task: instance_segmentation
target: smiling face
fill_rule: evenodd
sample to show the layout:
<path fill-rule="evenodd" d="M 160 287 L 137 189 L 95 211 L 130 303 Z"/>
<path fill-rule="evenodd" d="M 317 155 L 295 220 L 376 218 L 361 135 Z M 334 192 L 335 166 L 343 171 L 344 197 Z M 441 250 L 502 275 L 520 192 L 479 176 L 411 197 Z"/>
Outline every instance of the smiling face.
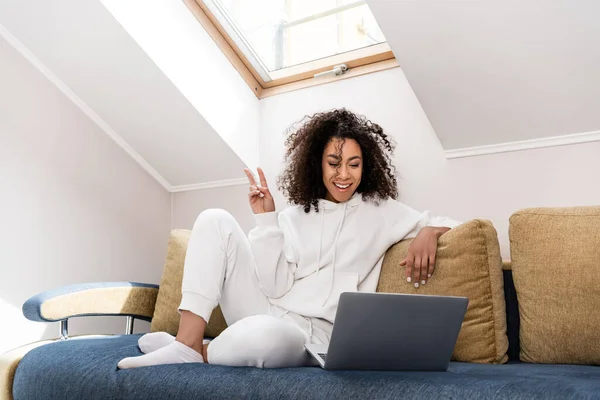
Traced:
<path fill-rule="evenodd" d="M 322 160 L 323 181 L 327 191 L 326 200 L 338 203 L 346 201 L 350 199 L 358 187 L 361 181 L 363 166 L 362 150 L 359 144 L 353 139 L 344 139 L 334 138 L 329 141 L 324 150 Z"/>

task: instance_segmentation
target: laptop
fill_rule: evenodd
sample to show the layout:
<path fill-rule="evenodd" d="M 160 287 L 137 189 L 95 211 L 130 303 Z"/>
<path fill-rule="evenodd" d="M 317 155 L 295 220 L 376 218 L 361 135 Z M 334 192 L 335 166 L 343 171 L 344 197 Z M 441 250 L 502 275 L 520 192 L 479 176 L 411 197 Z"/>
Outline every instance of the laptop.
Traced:
<path fill-rule="evenodd" d="M 401 294 L 350 292 L 345 292 L 341 294 L 329 345 L 315 344 L 305 345 L 306 349 L 319 363 L 322 368 L 329 370 L 386 370 L 409 371 L 446 371 L 450 361 L 468 304 L 468 299 L 463 297 Z"/>

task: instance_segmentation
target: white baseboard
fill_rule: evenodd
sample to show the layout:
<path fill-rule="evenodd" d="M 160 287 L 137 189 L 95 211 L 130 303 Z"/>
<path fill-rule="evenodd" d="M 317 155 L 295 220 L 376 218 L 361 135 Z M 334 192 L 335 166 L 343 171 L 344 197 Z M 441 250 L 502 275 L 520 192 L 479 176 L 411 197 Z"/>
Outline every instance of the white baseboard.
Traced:
<path fill-rule="evenodd" d="M 543 148 L 576 144 L 591 142 L 600 141 L 600 131 L 591 131 L 582 133 L 551 137 L 489 145 L 449 150 L 445 151 L 446 158 L 451 159 L 501 153 Z"/>
<path fill-rule="evenodd" d="M 172 187 L 163 176 L 157 171 L 136 151 L 119 135 L 94 111 L 80 98 L 59 78 L 34 55 L 15 37 L 0 23 L 0 36 L 5 40 L 27 60 L 53 84 L 87 116 L 105 133 L 130 156 L 150 175 L 169 192 Z"/>
<path fill-rule="evenodd" d="M 238 178 L 240 179 L 235 179 L 216 181 L 206 182 L 202 183 L 173 186 L 169 190 L 174 193 L 181 192 L 208 189 L 234 186 L 249 185 L 247 178 Z"/>

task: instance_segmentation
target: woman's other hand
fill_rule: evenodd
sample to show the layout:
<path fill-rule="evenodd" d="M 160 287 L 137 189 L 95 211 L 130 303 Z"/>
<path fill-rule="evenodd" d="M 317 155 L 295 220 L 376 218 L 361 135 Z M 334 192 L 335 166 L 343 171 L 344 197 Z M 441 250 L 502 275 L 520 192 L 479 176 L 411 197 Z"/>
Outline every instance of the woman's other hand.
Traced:
<path fill-rule="evenodd" d="M 262 168 L 258 168 L 259 179 L 260 181 L 258 185 L 252 173 L 249 169 L 244 169 L 249 181 L 250 186 L 249 199 L 249 203 L 254 214 L 258 214 L 275 211 L 275 206 L 273 198 L 268 188 L 267 182 Z"/>
<path fill-rule="evenodd" d="M 450 228 L 442 227 L 423 227 L 409 246 L 407 257 L 399 265 L 406 266 L 405 275 L 408 282 L 414 282 L 414 286 L 418 288 L 420 284 L 425 285 L 428 279 L 433 275 L 435 268 L 436 256 L 438 239 L 441 235 L 450 230 Z"/>

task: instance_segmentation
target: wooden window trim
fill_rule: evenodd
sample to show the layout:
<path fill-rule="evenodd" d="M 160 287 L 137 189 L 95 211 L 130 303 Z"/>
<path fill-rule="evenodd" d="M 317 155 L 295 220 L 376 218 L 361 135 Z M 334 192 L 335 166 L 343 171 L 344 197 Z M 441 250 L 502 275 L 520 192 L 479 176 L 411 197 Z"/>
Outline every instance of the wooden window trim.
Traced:
<path fill-rule="evenodd" d="M 266 83 L 255 70 L 247 59 L 224 30 L 201 0 L 184 0 L 184 3 L 231 63 L 253 92 L 259 99 L 291 91 L 367 74 L 397 67 L 399 66 L 388 44 L 384 43 L 367 47 L 275 71 L 270 74 L 274 79 Z M 338 76 L 329 76 L 314 78 L 314 74 L 330 70 L 333 66 L 345 63 L 349 69 L 345 74 Z"/>

